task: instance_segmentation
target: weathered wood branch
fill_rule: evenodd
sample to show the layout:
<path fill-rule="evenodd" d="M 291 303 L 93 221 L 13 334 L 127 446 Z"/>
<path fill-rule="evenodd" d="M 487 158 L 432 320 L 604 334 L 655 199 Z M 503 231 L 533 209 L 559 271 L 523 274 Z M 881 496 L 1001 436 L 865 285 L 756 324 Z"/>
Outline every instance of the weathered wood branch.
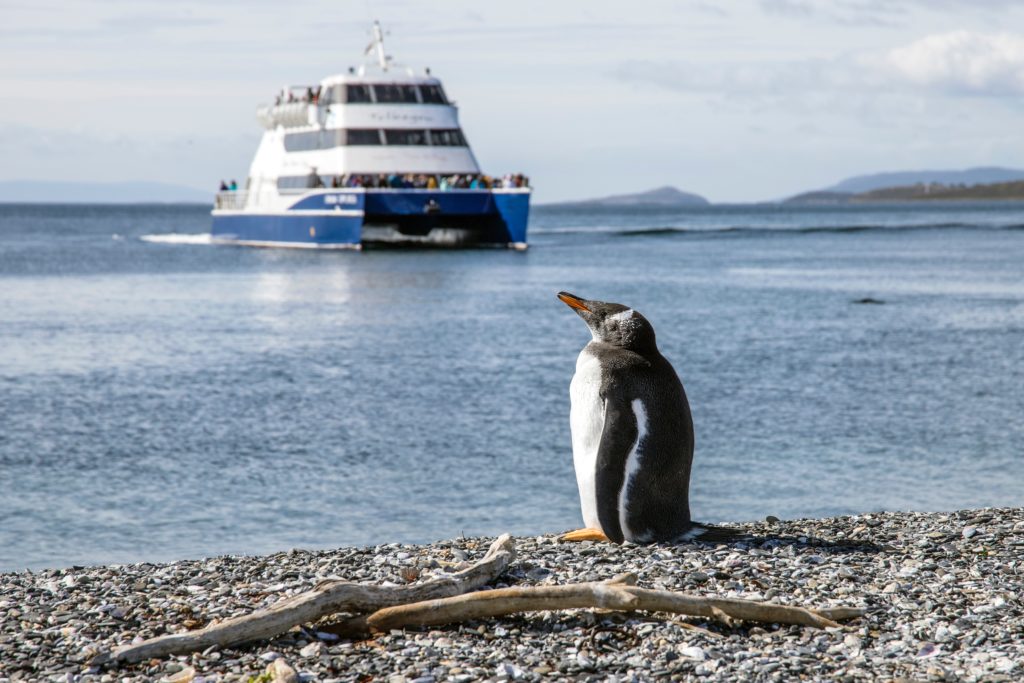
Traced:
<path fill-rule="evenodd" d="M 407 626 L 431 626 L 508 615 L 513 613 L 581 608 L 600 608 L 614 610 L 664 612 L 714 618 L 722 613 L 731 619 L 769 623 L 796 624 L 820 628 L 839 627 L 835 619 L 846 619 L 863 615 L 865 610 L 850 608 L 812 610 L 807 608 L 737 599 L 704 597 L 668 591 L 647 589 L 631 586 L 617 577 L 611 581 L 574 584 L 558 586 L 517 587 L 485 591 L 381 609 L 366 618 L 371 630 L 379 632 Z"/>
<path fill-rule="evenodd" d="M 134 645 L 120 647 L 109 653 L 103 653 L 93 658 L 91 665 L 136 661 L 205 650 L 212 646 L 222 648 L 253 641 L 270 639 L 299 624 L 314 622 L 324 616 L 338 612 L 369 613 L 391 606 L 433 600 L 456 595 L 482 587 L 499 577 L 515 559 L 514 545 L 509 534 L 497 538 L 482 559 L 466 569 L 419 584 L 386 587 L 359 584 L 341 580 L 324 581 L 310 591 L 284 599 L 264 610 L 214 623 L 200 630 L 159 636 Z"/>

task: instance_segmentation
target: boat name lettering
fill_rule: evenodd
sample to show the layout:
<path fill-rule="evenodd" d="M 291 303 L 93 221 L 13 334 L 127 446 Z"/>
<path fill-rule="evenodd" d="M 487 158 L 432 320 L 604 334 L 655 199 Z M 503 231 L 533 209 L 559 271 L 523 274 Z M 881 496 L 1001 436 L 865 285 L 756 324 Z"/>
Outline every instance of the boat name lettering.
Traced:
<path fill-rule="evenodd" d="M 325 204 L 344 204 L 349 205 L 358 203 L 357 197 L 352 194 L 343 194 L 335 195 L 329 194 L 324 196 L 324 200 Z"/>
<path fill-rule="evenodd" d="M 421 114 L 413 114 L 389 112 L 371 112 L 369 117 L 371 120 L 394 121 L 401 121 L 414 123 L 419 122 L 429 122 L 433 119 L 430 116 Z"/>

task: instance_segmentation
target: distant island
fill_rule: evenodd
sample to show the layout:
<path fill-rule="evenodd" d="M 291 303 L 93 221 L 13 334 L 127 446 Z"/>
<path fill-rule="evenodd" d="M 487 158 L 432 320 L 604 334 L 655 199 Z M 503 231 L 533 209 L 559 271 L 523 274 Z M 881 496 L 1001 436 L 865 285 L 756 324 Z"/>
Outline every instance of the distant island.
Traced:
<path fill-rule="evenodd" d="M 670 208 L 692 206 L 706 206 L 711 203 L 701 195 L 685 192 L 669 185 L 648 191 L 632 194 L 616 195 L 598 198 L 543 204 L 547 207 L 591 207 L 595 208 L 638 207 L 655 207 Z"/>
<path fill-rule="evenodd" d="M 913 186 L 921 184 L 963 185 L 996 184 L 1024 180 L 1024 170 L 995 167 L 976 167 L 962 170 L 924 170 L 889 172 L 857 176 L 846 179 L 831 187 L 823 188 L 824 192 L 855 194 L 881 189 Z"/>
<path fill-rule="evenodd" d="M 937 183 L 919 183 L 915 185 L 883 188 L 854 194 L 822 191 L 806 193 L 789 199 L 784 203 L 809 204 L 836 204 L 896 201 L 935 201 L 942 200 L 965 201 L 1024 201 L 1024 181 L 971 185 L 958 184 L 948 185 Z"/>
<path fill-rule="evenodd" d="M 982 167 L 956 171 L 912 171 L 874 174 L 849 178 L 829 188 L 803 193 L 786 199 L 783 203 L 796 204 L 837 204 L 862 202 L 954 200 L 970 201 L 1003 200 L 1017 201 L 1024 200 L 1024 170 L 990 167 Z"/>
<path fill-rule="evenodd" d="M 145 203 L 176 203 L 212 205 L 216 188 L 206 191 L 190 187 L 158 182 L 81 182 L 18 180 L 14 181 L 0 181 L 0 203 L 83 203 L 112 204 Z"/>

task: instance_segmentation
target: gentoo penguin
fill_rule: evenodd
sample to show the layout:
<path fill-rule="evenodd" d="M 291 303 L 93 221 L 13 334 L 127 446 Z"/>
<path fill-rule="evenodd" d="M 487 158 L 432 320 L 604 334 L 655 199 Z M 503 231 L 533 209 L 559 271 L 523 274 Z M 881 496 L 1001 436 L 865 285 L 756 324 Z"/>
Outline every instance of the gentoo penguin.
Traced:
<path fill-rule="evenodd" d="M 684 388 L 671 364 L 658 351 L 653 327 L 642 314 L 621 304 L 587 300 L 563 291 L 557 297 L 577 312 L 589 328 L 593 338 L 580 353 L 570 388 L 571 405 L 570 420 L 574 462 L 585 529 L 564 534 L 563 540 L 602 540 L 642 543 L 690 540 L 726 540 L 735 536 L 730 530 L 691 522 L 688 498 L 689 483 L 694 441 L 692 419 Z"/>

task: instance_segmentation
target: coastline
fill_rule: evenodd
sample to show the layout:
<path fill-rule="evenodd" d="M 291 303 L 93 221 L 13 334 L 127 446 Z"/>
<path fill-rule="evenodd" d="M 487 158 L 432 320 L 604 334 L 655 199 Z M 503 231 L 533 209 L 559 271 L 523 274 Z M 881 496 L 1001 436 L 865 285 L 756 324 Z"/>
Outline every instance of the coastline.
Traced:
<path fill-rule="evenodd" d="M 428 629 L 396 631 L 359 643 L 297 628 L 271 641 L 99 670 L 88 666 L 91 656 L 139 638 L 203 627 L 211 620 L 246 614 L 306 590 L 329 577 L 376 584 L 395 584 L 452 571 L 483 555 L 491 539 L 457 539 L 424 545 L 387 545 L 319 551 L 294 550 L 272 555 L 0 573 L 0 680 L 143 680 L 244 681 L 261 674 L 275 657 L 283 658 L 306 680 L 462 681 L 496 679 L 639 679 L 700 677 L 706 680 L 851 680 L 890 679 L 992 681 L 1019 679 L 1024 669 L 1024 607 L 1020 595 L 1024 569 L 1024 507 L 934 513 L 888 513 L 735 525 L 759 540 L 725 545 L 635 546 L 556 542 L 553 535 L 515 538 L 518 558 L 496 585 L 524 586 L 602 580 L 626 571 L 636 572 L 639 586 L 814 607 L 867 607 L 868 615 L 832 630 L 741 623 L 730 626 L 700 618 L 581 610 L 537 613 Z"/>

